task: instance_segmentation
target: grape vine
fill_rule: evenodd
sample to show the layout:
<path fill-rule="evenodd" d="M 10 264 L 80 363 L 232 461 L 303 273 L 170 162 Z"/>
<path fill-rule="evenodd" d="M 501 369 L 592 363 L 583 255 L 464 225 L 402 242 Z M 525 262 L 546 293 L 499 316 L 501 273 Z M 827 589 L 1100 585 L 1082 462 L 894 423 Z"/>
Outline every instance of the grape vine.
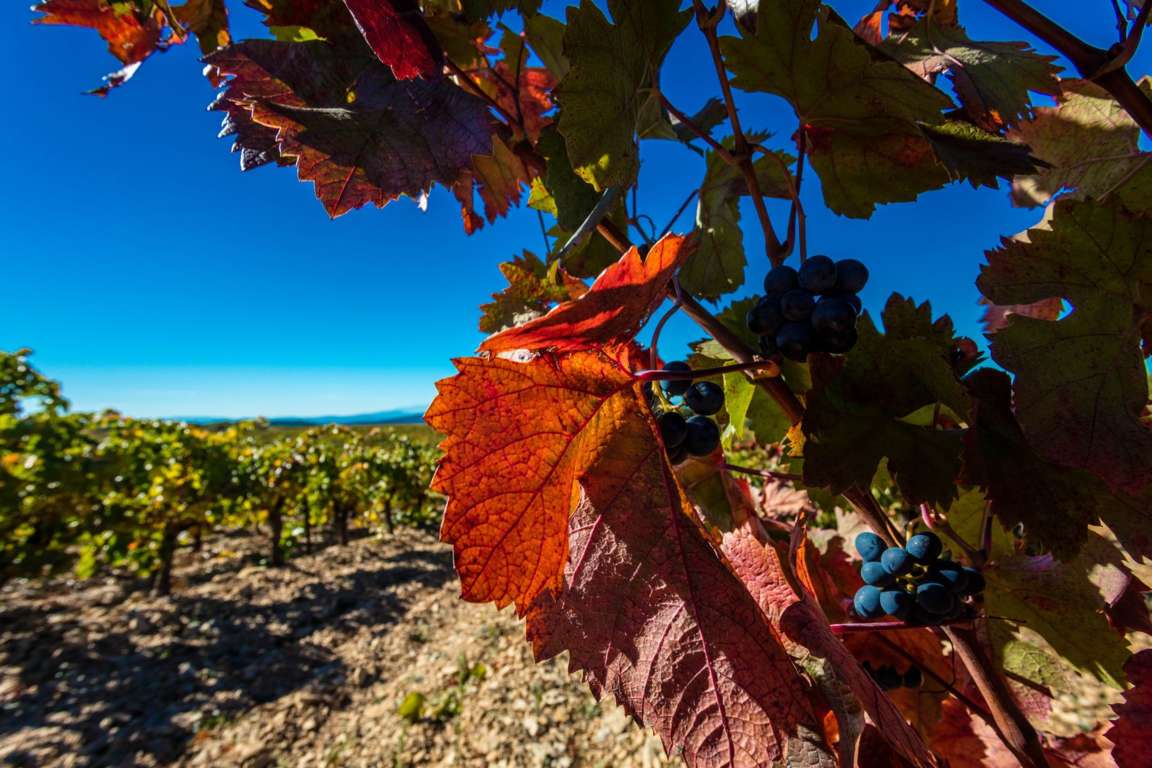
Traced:
<path fill-rule="evenodd" d="M 1152 343 L 1152 166 L 1140 140 L 1152 131 L 1152 99 L 1128 72 L 1152 3 L 1114 3 L 1118 41 L 1107 49 L 1090 45 L 1021 0 L 986 0 L 1070 63 L 1020 42 L 970 39 L 956 1 L 883 0 L 854 27 L 820 0 L 613 0 L 569 6 L 563 18 L 541 12 L 540 0 L 279 0 L 256 3 L 272 38 L 231 41 L 224 0 L 202 15 L 148 0 L 46 0 L 38 21 L 94 27 L 125 66 L 101 91 L 122 86 L 151 53 L 196 37 L 242 169 L 293 165 L 331 216 L 444 187 L 456 198 L 468 234 L 505 216 L 523 202 L 539 216 L 545 250 L 521 253 L 500 267 L 509 284 L 482 307 L 480 353 L 456 360 L 426 418 L 445 438 L 432 489 L 446 498 L 440 535 L 453 546 L 463 599 L 516 607 L 538 659 L 566 653 L 597 695 L 611 695 L 691 766 L 1013 764 L 1034 768 L 1106 760 L 1131 768 L 1148 754 L 1122 741 L 1147 726 L 1149 610 L 1152 548 L 1152 446 L 1147 359 Z M 896 294 L 866 311 L 857 295 L 870 277 L 863 262 L 808 254 L 822 234 L 809 230 L 805 204 L 857 219 L 957 182 L 1009 190 L 1014 204 L 1045 209 L 1025 234 L 991 232 L 976 283 L 985 302 L 990 361 L 927 303 Z M 252 449 L 243 493 L 286 499 L 321 497 L 347 476 L 379 481 L 384 470 L 367 458 L 343 467 L 332 452 Z M 641 152 L 658 140 L 682 148 L 688 196 L 670 220 L 638 204 Z M 693 72 L 715 78 L 715 96 L 694 112 L 674 106 L 665 62 L 691 36 L 707 54 Z M 1055 701 L 1087 686 L 1116 701 L 1111 722 L 1094 714 L 1081 733 L 1062 731 L 1051 715 Z M 200 475 L 152 478 L 181 501 L 174 526 L 198 525 L 209 514 L 200 495 L 220 479 L 207 467 Z M 742 210 L 752 209 L 770 271 L 761 295 L 739 298 L 749 260 Z M 660 328 L 677 311 L 697 324 L 705 338 L 660 365 Z M 756 109 L 748 94 L 774 95 L 793 110 L 783 121 Z M 52 525 L 20 529 L 40 555 L 51 549 Z M 77 501 L 30 505 L 47 521 Z M 663 305 L 666 309 L 645 349 L 639 335 Z M 75 445 L 71 437 L 44 433 L 45 445 Z M 336 510 L 358 503 L 337 492 Z M 680 220 L 695 200 L 694 223 Z"/>

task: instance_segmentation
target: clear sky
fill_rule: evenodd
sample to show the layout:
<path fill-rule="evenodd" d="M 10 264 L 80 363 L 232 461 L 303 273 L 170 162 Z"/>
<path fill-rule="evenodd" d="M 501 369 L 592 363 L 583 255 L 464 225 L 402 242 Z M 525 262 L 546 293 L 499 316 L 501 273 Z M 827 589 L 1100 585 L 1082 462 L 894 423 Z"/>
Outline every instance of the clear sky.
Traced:
<path fill-rule="evenodd" d="M 117 65 L 92 31 L 32 26 L 26 4 L 9 2 L 0 7 L 0 48 L 7 53 L 6 104 L 0 130 L 6 180 L 0 198 L 0 317 L 0 349 L 33 347 L 38 366 L 65 384 L 65 392 L 81 410 L 114 406 L 134 415 L 310 415 L 359 412 L 426 405 L 434 395 L 433 381 L 452 372 L 450 358 L 471 353 L 480 341 L 477 306 L 504 284 L 497 265 L 523 248 L 542 249 L 536 214 L 526 207 L 469 239 L 462 233 L 456 201 L 438 190 L 424 213 L 406 199 L 382 209 L 361 209 L 332 222 L 292 169 L 266 168 L 242 175 L 228 141 L 217 140 L 219 115 L 204 110 L 214 95 L 189 44 L 149 59 L 131 82 L 104 100 L 80 94 Z M 859 257 L 873 270 L 864 303 L 877 310 L 890 290 L 930 299 L 969 335 L 980 334 L 974 280 L 983 250 L 1038 220 L 1039 212 L 1011 208 L 1005 191 L 974 191 L 964 184 L 922 196 L 920 205 L 887 206 L 869 221 L 846 220 L 823 211 L 814 173 L 805 180 L 811 252 Z M 662 225 L 702 175 L 702 163 L 691 153 L 666 142 L 644 143 L 640 207 Z M 679 107 L 694 112 L 714 90 L 698 33 L 690 28 L 671 54 L 663 85 Z M 1060 1 L 1036 4 L 1093 42 L 1107 47 L 1115 38 L 1111 6 Z M 774 130 L 785 140 L 794 127 L 791 114 L 775 99 L 741 95 L 745 128 Z M 974 39 L 1028 39 L 981 2 L 961 3 L 961 19 Z M 747 211 L 749 293 L 767 270 L 753 212 Z M 674 358 L 697 332 L 678 319 L 661 342 L 663 356 Z M 255 13 L 231 2 L 235 37 L 264 36 Z M 855 21 L 874 3 L 870 0 L 832 3 L 847 19 Z M 1132 73 L 1149 72 L 1150 54 L 1144 50 L 1131 65 Z M 561 3 L 547 2 L 545 8 L 556 16 Z"/>

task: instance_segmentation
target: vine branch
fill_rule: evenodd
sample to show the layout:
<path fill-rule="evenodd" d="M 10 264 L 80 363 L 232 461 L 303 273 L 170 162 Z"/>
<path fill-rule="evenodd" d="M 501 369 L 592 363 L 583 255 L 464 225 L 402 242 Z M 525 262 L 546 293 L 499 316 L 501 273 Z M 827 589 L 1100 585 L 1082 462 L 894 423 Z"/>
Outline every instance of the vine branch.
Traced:
<path fill-rule="evenodd" d="M 1123 66 L 1134 52 L 1142 34 L 1143 23 L 1128 35 L 1125 42 L 1107 50 L 1090 45 L 1022 0 L 984 0 L 987 4 L 1054 48 L 1071 62 L 1082 77 L 1095 82 L 1110 93 L 1147 135 L 1152 136 L 1152 101 L 1135 83 Z M 1147 2 L 1140 15 L 1146 21 L 1149 8 Z"/>
<path fill-rule="evenodd" d="M 733 132 L 734 150 L 731 154 L 735 159 L 745 181 L 764 234 L 766 253 L 772 265 L 777 266 L 783 263 L 786 253 L 772 225 L 752 159 L 752 150 L 740 124 L 737 109 L 720 48 L 716 28 L 726 11 L 728 5 L 722 1 L 714 12 L 708 11 L 701 0 L 693 0 L 698 26 L 706 38 L 722 93 Z"/>

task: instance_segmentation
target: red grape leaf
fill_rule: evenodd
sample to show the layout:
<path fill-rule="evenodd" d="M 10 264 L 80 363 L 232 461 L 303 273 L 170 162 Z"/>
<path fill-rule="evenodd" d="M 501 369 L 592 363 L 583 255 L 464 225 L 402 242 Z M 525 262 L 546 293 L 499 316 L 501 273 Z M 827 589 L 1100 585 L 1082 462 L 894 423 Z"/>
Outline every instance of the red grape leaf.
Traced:
<path fill-rule="evenodd" d="M 973 728 L 973 716 L 959 700 L 949 697 L 941 704 L 941 715 L 932 729 L 930 744 L 933 750 L 947 760 L 948 768 L 987 768 L 984 742 Z"/>
<path fill-rule="evenodd" d="M 1135 655 L 1127 662 L 1125 669 L 1132 687 L 1124 695 L 1124 702 L 1112 707 L 1117 716 L 1105 736 L 1115 745 L 1111 753 L 1118 768 L 1140 768 L 1148 765 L 1148 759 L 1152 751 L 1152 650 L 1146 649 Z"/>
<path fill-rule="evenodd" d="M 1148 595 L 1152 592 L 1152 588 L 1140 580 L 1136 575 L 1132 575 L 1124 590 L 1119 596 L 1109 600 L 1107 616 L 1111 625 L 1119 632 L 1139 631 L 1152 636 L 1152 616 L 1149 611 Z"/>
<path fill-rule="evenodd" d="M 121 85 L 131 78 L 140 64 L 157 50 L 168 45 L 166 34 L 169 29 L 159 8 L 146 13 L 127 5 L 109 3 L 102 0 L 48 0 L 33 7 L 33 11 L 45 14 L 34 19 L 33 23 L 51 25 L 70 25 L 94 29 L 107 43 L 109 52 L 123 64 L 124 68 L 105 77 L 106 84 L 90 92 L 104 97 L 111 89 Z"/>
<path fill-rule="evenodd" d="M 1152 427 L 1142 419 L 1149 398 L 1148 381 L 1140 346 L 1140 328 L 1152 290 L 1152 219 L 1135 216 L 1122 208 L 1072 200 L 1057 201 L 1047 227 L 1030 229 L 1024 238 L 1004 240 L 1000 248 L 989 252 L 977 284 L 983 294 L 996 304 L 1024 304 L 1052 298 L 1066 299 L 1074 308 L 1070 315 L 1055 322 L 1015 315 L 991 340 L 993 359 L 1015 375 L 1015 412 L 1030 443 L 1049 460 L 1095 473 L 1118 491 L 1138 493 L 1152 481 Z"/>
<path fill-rule="evenodd" d="M 886 739 L 884 734 L 875 726 L 867 723 L 857 743 L 855 755 L 853 763 L 856 768 L 909 768 L 910 763 L 894 751 Z"/>
<path fill-rule="evenodd" d="M 453 545 L 465 600 L 496 603 L 500 608 L 513 602 L 522 614 L 541 592 L 560 588 L 568 550 L 568 518 L 578 499 L 578 479 L 593 464 L 624 420 L 645 406 L 631 376 L 632 363 L 626 351 L 588 351 L 565 355 L 540 355 L 523 362 L 500 358 L 466 358 L 455 361 L 459 374 L 438 383 L 439 394 L 426 412 L 426 422 L 446 436 L 441 446 L 444 454 L 431 487 L 448 496 L 440 537 Z"/>
<path fill-rule="evenodd" d="M 296 163 L 300 179 L 313 181 L 319 197 L 332 217 L 370 203 L 381 207 L 399 196 L 423 197 L 435 181 L 451 186 L 470 168 L 473 156 L 492 152 L 492 127 L 485 104 L 446 79 L 397 81 L 381 63 L 320 41 L 304 43 L 252 40 L 228 47 L 205 58 L 219 74 L 229 76 L 223 99 L 249 111 L 255 123 L 276 129 L 280 155 Z M 263 141 L 257 150 L 266 148 L 266 133 L 255 133 Z M 228 110 L 233 119 L 240 110 Z"/>
<path fill-rule="evenodd" d="M 539 659 L 569 652 L 571 671 L 582 671 L 597 696 L 612 694 L 636 720 L 655 728 L 670 755 L 681 755 L 689 767 L 765 766 L 781 758 L 785 742 L 802 726 L 819 731 L 818 721 L 808 706 L 806 684 L 743 584 L 725 566 L 708 541 L 662 450 L 653 418 L 636 405 L 620 414 L 602 455 L 582 477 L 584 497 L 571 521 L 571 545 L 562 593 L 545 593 L 528 614 L 528 632 Z"/>
<path fill-rule="evenodd" d="M 493 135 L 492 152 L 474 156 L 471 169 L 453 186 L 453 191 L 461 204 L 466 234 L 472 234 L 483 225 L 485 218 L 490 224 L 499 217 L 506 216 L 513 205 L 519 205 L 523 186 L 528 185 L 539 173 L 540 169 L 532 165 L 523 157 L 513 152 L 499 135 Z M 484 209 L 484 219 L 475 213 L 473 188 L 480 194 Z"/>
<path fill-rule="evenodd" d="M 437 39 L 423 18 L 417 0 L 343 0 L 364 38 L 382 63 L 389 66 L 396 79 L 405 80 L 420 77 L 434 77 L 440 74 L 444 59 L 444 54 Z"/>
<path fill-rule="evenodd" d="M 601 273 L 588 292 L 580 299 L 559 305 L 543 317 L 490 337 L 479 348 L 490 353 L 519 349 L 528 350 L 553 349 L 559 352 L 591 348 L 604 344 L 623 343 L 633 339 L 653 310 L 665 299 L 668 282 L 691 251 L 691 243 L 684 236 L 668 235 L 653 245 L 645 258 L 635 246 Z"/>
<path fill-rule="evenodd" d="M 724 535 L 722 549 L 735 574 L 750 592 L 762 611 L 786 642 L 806 648 L 811 654 L 828 662 L 831 669 L 854 693 L 872 720 L 880 725 L 883 735 L 899 753 L 916 765 L 935 765 L 934 761 L 921 739 L 908 725 L 889 697 L 884 694 L 841 641 L 833 634 L 826 618 L 810 597 L 802 597 L 790 577 L 784 560 L 775 548 L 762 544 L 744 527 Z"/>

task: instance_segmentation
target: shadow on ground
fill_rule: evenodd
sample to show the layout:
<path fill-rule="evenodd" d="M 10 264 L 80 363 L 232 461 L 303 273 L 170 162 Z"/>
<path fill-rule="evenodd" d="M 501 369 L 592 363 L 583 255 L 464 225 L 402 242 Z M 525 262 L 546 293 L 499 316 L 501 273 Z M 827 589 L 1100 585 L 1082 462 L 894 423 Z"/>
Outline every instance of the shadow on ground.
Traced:
<path fill-rule="evenodd" d="M 296 562 L 281 571 L 251 568 L 239 573 L 224 572 L 167 599 L 153 599 L 130 593 L 123 603 L 108 606 L 86 605 L 82 588 L 69 598 L 0 607 L 0 662 L 7 673 L 0 701 L 0 759 L 6 765 L 44 765 L 47 758 L 72 754 L 72 766 L 133 764 L 133 755 L 146 755 L 157 764 L 171 762 L 181 754 L 207 710 L 218 722 L 316 683 L 341 683 L 350 670 L 321 643 L 311 641 L 316 632 L 354 633 L 364 628 L 381 631 L 403 619 L 419 589 L 401 589 L 404 584 L 436 589 L 452 576 L 449 554 L 425 549 L 375 554 L 371 542 L 361 543 L 356 560 L 334 568 L 333 560 L 348 556 L 348 548 L 333 548 Z"/>

